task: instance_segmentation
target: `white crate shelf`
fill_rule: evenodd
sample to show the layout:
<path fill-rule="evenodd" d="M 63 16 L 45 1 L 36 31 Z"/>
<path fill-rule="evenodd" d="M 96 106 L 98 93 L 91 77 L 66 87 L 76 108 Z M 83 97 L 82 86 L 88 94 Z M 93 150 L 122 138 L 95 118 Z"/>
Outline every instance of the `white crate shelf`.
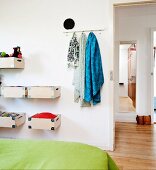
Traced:
<path fill-rule="evenodd" d="M 24 113 L 17 113 L 20 115 L 13 117 L 4 117 L 0 116 L 0 127 L 2 127 L 15 128 L 25 123 L 26 118 L 26 114 Z M 12 113 L 10 112 L 6 112 L 10 114 Z"/>
<path fill-rule="evenodd" d="M 6 57 L 1 58 L 3 57 L 0 57 L 0 69 L 23 69 L 24 67 L 24 59 L 22 58 L 8 57 L 4 58 Z"/>
<path fill-rule="evenodd" d="M 28 120 L 28 129 L 33 129 L 48 130 L 56 130 L 61 124 L 61 116 L 59 113 L 56 118 L 52 119 L 42 118 L 37 118 L 29 117 Z"/>
<path fill-rule="evenodd" d="M 60 86 L 30 86 L 32 87 L 27 87 L 27 92 L 28 96 L 26 97 L 31 98 L 56 98 L 60 96 L 60 90 L 61 90 Z"/>
<path fill-rule="evenodd" d="M 51 98 L 53 99 L 59 97 L 61 94 L 61 90 L 60 86 L 32 86 L 28 87 L 20 86 L 2 86 L 1 89 L 1 96 L 5 98 L 41 98 L 46 99 Z"/>
<path fill-rule="evenodd" d="M 7 98 L 25 98 L 25 87 L 21 86 L 2 86 L 1 89 L 1 96 Z"/>

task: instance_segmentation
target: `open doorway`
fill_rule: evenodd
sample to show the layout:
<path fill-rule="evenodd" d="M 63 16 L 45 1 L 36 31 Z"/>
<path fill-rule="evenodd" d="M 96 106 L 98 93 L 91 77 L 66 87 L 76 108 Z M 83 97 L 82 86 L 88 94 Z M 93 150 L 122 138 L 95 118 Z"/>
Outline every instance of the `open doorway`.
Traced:
<path fill-rule="evenodd" d="M 119 49 L 119 108 L 118 112 L 123 113 L 131 113 L 136 112 L 136 59 L 137 55 L 136 50 L 136 43 L 129 42 L 127 45 L 127 43 L 125 44 L 121 43 Z"/>
<path fill-rule="evenodd" d="M 156 41 L 153 41 L 155 33 L 152 32 L 156 32 L 156 4 L 149 4 L 143 3 L 139 5 L 131 5 L 133 4 L 126 5 L 122 4 L 120 5 L 116 5 L 114 9 L 114 27 L 115 25 L 114 44 L 115 47 L 114 52 L 114 80 L 114 103 L 115 117 L 115 121 L 124 122 L 136 122 L 136 116 L 151 116 L 151 123 L 156 122 L 156 112 L 153 111 L 156 109 L 156 99 L 155 101 L 156 93 L 156 57 L 154 61 L 153 53 L 153 49 L 156 45 Z M 136 42 L 137 52 L 137 75 L 136 80 L 137 78 L 136 91 L 136 110 L 134 115 L 130 119 L 129 114 L 123 114 L 123 113 L 119 115 L 119 87 L 118 89 L 119 83 L 119 48 L 120 42 L 134 41 Z M 154 47 L 153 45 L 154 42 Z M 155 63 L 155 68 L 154 66 Z M 155 90 L 155 95 L 154 93 Z"/>
<path fill-rule="evenodd" d="M 119 41 L 118 45 L 117 43 L 116 46 L 116 55 L 118 56 L 116 59 L 118 64 L 116 66 L 116 70 L 119 70 L 115 73 L 117 74 L 116 78 L 117 77 L 116 91 L 118 91 L 118 93 L 116 93 L 116 106 L 115 121 L 118 122 L 136 122 L 136 108 L 138 104 L 136 99 L 137 93 L 136 89 L 137 85 L 137 60 L 137 41 L 133 40 L 134 41 Z"/>

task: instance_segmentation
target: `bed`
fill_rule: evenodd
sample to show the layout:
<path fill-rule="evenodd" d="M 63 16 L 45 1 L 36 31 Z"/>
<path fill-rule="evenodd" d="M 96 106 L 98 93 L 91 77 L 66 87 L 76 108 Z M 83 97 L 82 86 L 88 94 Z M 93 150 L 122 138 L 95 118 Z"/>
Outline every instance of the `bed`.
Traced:
<path fill-rule="evenodd" d="M 68 142 L 63 142 L 43 140 L 27 140 L 7 139 L 0 139 L 0 169 L 18 169 L 22 170 L 31 169 L 47 169 L 51 170 L 52 169 L 56 170 L 59 169 L 63 170 L 67 169 L 68 170 L 72 169 L 79 170 L 118 170 L 118 168 L 114 162 L 109 155 L 105 152 L 95 147 L 84 144 Z"/>

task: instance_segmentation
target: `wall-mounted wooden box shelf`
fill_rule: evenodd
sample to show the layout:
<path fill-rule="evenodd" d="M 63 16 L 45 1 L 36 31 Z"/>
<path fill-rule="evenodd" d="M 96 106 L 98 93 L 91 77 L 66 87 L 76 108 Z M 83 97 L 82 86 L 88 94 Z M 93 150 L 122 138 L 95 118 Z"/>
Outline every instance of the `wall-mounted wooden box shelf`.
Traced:
<path fill-rule="evenodd" d="M 5 97 L 6 98 L 24 98 L 25 96 L 25 87 L 21 86 L 2 86 L 1 89 L 1 96 Z"/>
<path fill-rule="evenodd" d="M 28 98 L 56 98 L 60 96 L 60 86 L 32 86 L 27 88 Z"/>
<path fill-rule="evenodd" d="M 28 120 L 28 127 L 29 129 L 33 129 L 48 130 L 56 130 L 61 124 L 61 115 L 57 115 L 57 117 L 53 119 L 43 118 L 37 118 L 29 117 Z"/>
<path fill-rule="evenodd" d="M 4 117 L 0 116 L 0 127 L 4 127 L 15 128 L 25 123 L 26 117 L 25 113 L 17 113 L 16 112 L 17 116 L 9 117 Z M 10 112 L 4 112 L 2 113 L 9 114 L 13 114 Z"/>
<path fill-rule="evenodd" d="M 32 86 L 28 87 L 18 86 L 2 86 L 1 89 L 1 96 L 7 98 L 56 98 L 60 96 L 61 90 L 60 86 Z"/>
<path fill-rule="evenodd" d="M 0 69 L 11 69 L 9 68 L 15 69 L 13 68 L 17 69 L 24 68 L 24 59 L 20 58 L 22 59 L 13 57 L 8 57 L 4 58 L 6 57 L 2 58 L 1 56 L 0 61 Z"/>

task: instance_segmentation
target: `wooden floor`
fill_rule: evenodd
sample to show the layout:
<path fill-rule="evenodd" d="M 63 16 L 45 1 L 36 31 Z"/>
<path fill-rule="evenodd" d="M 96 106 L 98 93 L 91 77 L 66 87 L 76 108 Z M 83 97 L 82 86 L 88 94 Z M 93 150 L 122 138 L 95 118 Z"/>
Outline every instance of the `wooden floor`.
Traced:
<path fill-rule="evenodd" d="M 116 123 L 116 133 L 115 137 L 116 141 L 116 148 L 114 152 L 109 152 L 109 153 L 121 170 L 156 170 L 156 125 L 137 125 L 134 123 Z"/>

